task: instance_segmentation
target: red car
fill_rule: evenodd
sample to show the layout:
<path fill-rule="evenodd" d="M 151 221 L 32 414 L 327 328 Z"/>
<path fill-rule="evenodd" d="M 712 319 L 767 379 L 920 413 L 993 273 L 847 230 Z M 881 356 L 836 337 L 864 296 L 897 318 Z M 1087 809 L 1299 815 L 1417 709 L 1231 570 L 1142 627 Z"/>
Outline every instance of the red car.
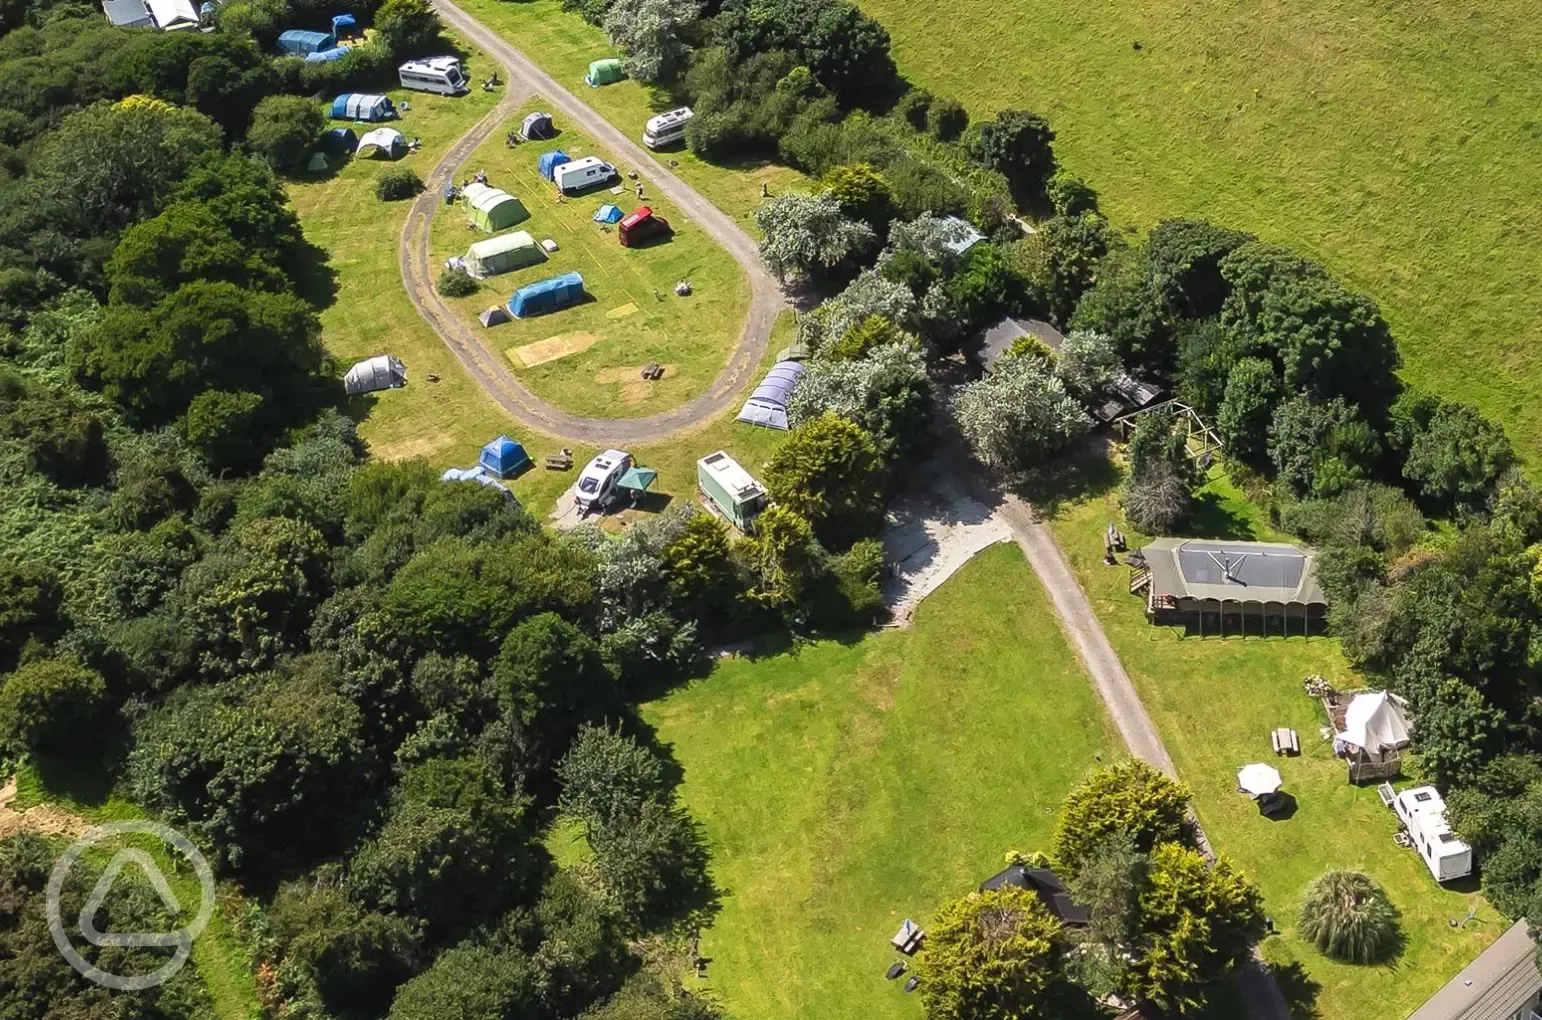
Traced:
<path fill-rule="evenodd" d="M 618 229 L 619 243 L 624 247 L 628 247 L 651 238 L 668 234 L 673 230 L 666 218 L 654 215 L 650 207 L 644 206 L 636 209 L 620 221 Z"/>

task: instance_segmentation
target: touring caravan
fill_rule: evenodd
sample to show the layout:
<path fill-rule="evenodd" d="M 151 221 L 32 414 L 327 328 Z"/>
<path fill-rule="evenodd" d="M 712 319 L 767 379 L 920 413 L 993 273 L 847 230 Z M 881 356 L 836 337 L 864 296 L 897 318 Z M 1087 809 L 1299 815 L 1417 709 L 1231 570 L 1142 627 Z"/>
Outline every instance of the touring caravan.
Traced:
<path fill-rule="evenodd" d="M 655 150 L 684 141 L 686 126 L 693 117 L 693 110 L 687 106 L 668 111 L 650 118 L 646 123 L 641 139 L 647 147 Z"/>
<path fill-rule="evenodd" d="M 581 473 L 575 488 L 575 503 L 584 514 L 602 509 L 614 499 L 617 483 L 633 463 L 631 455 L 622 451 L 611 449 L 599 454 L 591 460 Z"/>
<path fill-rule="evenodd" d="M 697 461 L 698 487 L 709 505 L 742 532 L 748 534 L 754 529 L 756 517 L 769 505 L 768 491 L 725 451 L 720 450 Z"/>
<path fill-rule="evenodd" d="M 1407 830 L 1414 846 L 1437 882 L 1448 882 L 1468 876 L 1473 872 L 1473 855 L 1470 846 L 1455 835 L 1446 820 L 1443 798 L 1434 786 L 1419 786 L 1397 793 L 1393 800 L 1394 811 Z"/>
<path fill-rule="evenodd" d="M 408 61 L 399 67 L 399 80 L 402 87 L 447 95 L 456 95 L 468 91 L 466 78 L 458 58 L 451 56 L 439 56 L 418 60 Z"/>
<path fill-rule="evenodd" d="M 615 167 L 594 156 L 588 156 L 559 165 L 554 168 L 552 179 L 562 192 L 575 192 L 597 185 L 608 184 L 619 177 Z"/>

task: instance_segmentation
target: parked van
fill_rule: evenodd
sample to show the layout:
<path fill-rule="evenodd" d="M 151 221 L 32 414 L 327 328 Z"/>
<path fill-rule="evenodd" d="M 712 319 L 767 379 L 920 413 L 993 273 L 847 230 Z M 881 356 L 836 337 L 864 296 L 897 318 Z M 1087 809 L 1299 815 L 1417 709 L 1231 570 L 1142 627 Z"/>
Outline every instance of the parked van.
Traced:
<path fill-rule="evenodd" d="M 552 173 L 552 179 L 559 189 L 565 192 L 577 192 L 596 185 L 608 184 L 620 177 L 614 166 L 594 156 L 588 156 L 556 166 Z"/>
<path fill-rule="evenodd" d="M 466 77 L 457 57 L 449 56 L 440 56 L 418 60 L 409 61 L 398 68 L 401 87 L 447 95 L 456 95 L 468 91 Z"/>
<path fill-rule="evenodd" d="M 618 239 L 622 247 L 631 247 L 654 237 L 669 234 L 672 229 L 667 219 L 654 214 L 649 206 L 641 206 L 620 221 L 618 229 Z"/>
<path fill-rule="evenodd" d="M 657 149 L 683 141 L 685 136 L 686 126 L 693 117 L 693 110 L 689 107 L 681 107 L 650 118 L 645 125 L 641 140 L 651 149 Z"/>
<path fill-rule="evenodd" d="M 585 514 L 604 509 L 615 497 L 617 483 L 633 464 L 631 455 L 623 451 L 608 449 L 594 457 L 582 471 L 576 486 L 575 501 L 579 509 Z"/>

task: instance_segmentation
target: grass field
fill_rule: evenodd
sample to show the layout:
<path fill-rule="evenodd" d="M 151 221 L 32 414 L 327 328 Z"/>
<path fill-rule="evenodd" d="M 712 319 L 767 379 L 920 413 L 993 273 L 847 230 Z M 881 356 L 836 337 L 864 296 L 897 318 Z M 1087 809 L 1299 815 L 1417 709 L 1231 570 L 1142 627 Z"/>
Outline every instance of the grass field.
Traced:
<path fill-rule="evenodd" d="M 565 410 L 598 416 L 638 417 L 675 407 L 703 391 L 720 371 L 740 337 L 749 300 L 749 282 L 737 263 L 695 223 L 655 192 L 638 200 L 623 176 L 620 195 L 599 187 L 557 203 L 553 186 L 540 175 L 536 165 L 540 152 L 558 147 L 570 157 L 599 156 L 625 172 L 627 165 L 559 121 L 555 140 L 508 148 L 505 131 L 518 128 L 523 116 L 546 105 L 534 98 L 472 154 L 458 180 L 485 169 L 489 183 L 517 196 L 531 215 L 511 229 L 527 231 L 537 240 L 552 238 L 560 247 L 542 263 L 487 278 L 476 294 L 447 301 L 478 332 L 477 313 L 494 304 L 505 304 L 514 290 L 526 284 L 573 270 L 581 272 L 590 301 L 550 314 L 510 321 L 485 333 L 518 379 L 541 398 Z M 615 226 L 594 223 L 593 213 L 607 203 L 628 212 L 644 203 L 671 222 L 673 235 L 638 248 L 621 248 Z M 463 206 L 439 205 L 430 231 L 434 265 L 493 235 L 470 229 Z M 665 377 L 653 383 L 640 378 L 640 369 L 651 360 L 665 367 Z M 692 295 L 678 298 L 672 289 L 678 280 L 691 281 Z"/>
<path fill-rule="evenodd" d="M 1149 226 L 1164 217 L 1201 216 L 1304 250 L 1377 299 L 1402 343 L 1408 379 L 1478 405 L 1503 423 L 1519 449 L 1533 461 L 1542 450 L 1542 405 L 1533 399 L 1542 371 L 1542 220 L 1542 176 L 1535 171 L 1542 144 L 1542 82 L 1534 63 L 1542 44 L 1542 21 L 1527 3 L 1459 4 L 1430 0 L 1394 5 L 1361 0 L 1236 3 L 1041 0 L 1034 2 L 859 0 L 890 32 L 900 70 L 919 85 L 962 99 L 977 119 L 1007 105 L 1035 109 L 1052 119 L 1060 161 L 1094 185 L 1115 221 Z"/>
<path fill-rule="evenodd" d="M 758 658 L 727 660 L 707 678 L 644 707 L 644 713 L 684 767 L 683 798 L 710 838 L 714 879 L 723 893 L 721 914 L 702 938 L 701 952 L 712 960 L 707 978 L 734 1016 L 759 1020 L 800 1020 L 807 1017 L 919 1018 L 919 1002 L 882 977 L 895 954 L 887 942 L 906 916 L 925 924 L 941 901 L 964 893 L 1001 868 L 1006 851 L 1046 846 L 1059 800 L 1101 756 L 1108 761 L 1120 746 L 1085 676 L 1052 620 L 1049 603 L 1014 545 L 1000 545 L 984 552 L 922 604 L 912 630 L 869 635 L 850 642 L 822 641 Z"/>
<path fill-rule="evenodd" d="M 1148 626 L 1140 599 L 1128 595 L 1128 568 L 1103 566 L 1102 532 L 1108 521 L 1122 521 L 1115 497 L 1106 491 L 1062 506 L 1051 525 L 1185 780 L 1194 791 L 1196 811 L 1217 849 L 1237 860 L 1263 891 L 1269 912 L 1284 934 L 1264 942 L 1265 957 L 1282 969 L 1298 963 L 1308 991 L 1322 1020 L 1405 1016 L 1504 930 L 1505 922 L 1476 894 L 1438 888 L 1415 853 L 1394 847 L 1395 818 L 1379 801 L 1373 788 L 1348 785 L 1343 764 L 1317 734 L 1326 721 L 1317 703 L 1303 694 L 1302 678 L 1318 672 L 1342 690 L 1362 685 L 1344 659 L 1336 640 L 1325 638 L 1183 638 L 1180 628 Z M 1402 955 L 1386 966 L 1360 967 L 1333 963 L 1293 935 L 1303 887 L 1312 877 L 1334 866 L 1365 870 L 1383 884 L 1401 913 L 1407 943 Z M 1279 539 L 1222 475 L 1209 484 L 1200 534 Z M 1235 769 L 1254 760 L 1276 764 L 1299 806 L 1294 816 L 1277 822 L 1263 818 L 1235 786 Z M 1268 738 L 1271 729 L 1292 726 L 1300 734 L 1303 754 L 1298 758 L 1274 759 Z M 1446 922 L 1464 917 L 1470 907 L 1477 910 L 1477 920 L 1454 930 Z M 1130 530 L 1132 546 L 1141 539 Z"/>

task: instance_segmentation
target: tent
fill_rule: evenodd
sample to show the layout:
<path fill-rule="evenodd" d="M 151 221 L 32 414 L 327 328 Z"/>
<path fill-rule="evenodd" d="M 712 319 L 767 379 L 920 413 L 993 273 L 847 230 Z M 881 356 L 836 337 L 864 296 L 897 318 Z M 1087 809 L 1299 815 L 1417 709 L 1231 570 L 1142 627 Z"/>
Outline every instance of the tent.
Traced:
<path fill-rule="evenodd" d="M 386 120 L 394 117 L 396 112 L 390 99 L 382 95 L 346 93 L 337 97 L 331 105 L 329 114 L 331 118 L 366 122 Z"/>
<path fill-rule="evenodd" d="M 331 164 L 327 156 L 323 153 L 318 151 L 312 154 L 307 164 L 307 170 L 310 172 L 323 172 L 331 168 Z"/>
<path fill-rule="evenodd" d="M 554 130 L 551 114 L 544 112 L 536 112 L 528 115 L 523 119 L 520 134 L 526 140 L 537 140 L 552 137 Z"/>
<path fill-rule="evenodd" d="M 335 62 L 342 59 L 349 51 L 347 47 L 336 47 L 329 49 L 316 51 L 305 56 L 305 63 Z"/>
<path fill-rule="evenodd" d="M 357 34 L 357 22 L 354 16 L 348 12 L 332 17 L 332 32 L 335 37 L 340 38 Z"/>
<path fill-rule="evenodd" d="M 358 136 L 352 129 L 344 127 L 335 127 L 324 132 L 320 140 L 320 147 L 330 152 L 350 153 L 354 152 L 358 143 Z"/>
<path fill-rule="evenodd" d="M 505 191 L 479 183 L 471 183 L 463 189 L 468 219 L 472 225 L 484 231 L 494 232 L 506 229 L 528 218 L 528 212 L 518 199 Z"/>
<path fill-rule="evenodd" d="M 321 51 L 336 48 L 336 37 L 329 33 L 293 29 L 280 33 L 277 42 L 278 54 L 290 56 L 304 56 Z"/>
<path fill-rule="evenodd" d="M 617 82 L 623 80 L 626 76 L 620 59 L 608 58 L 592 61 L 584 80 L 592 87 L 597 87 Z"/>
<path fill-rule="evenodd" d="M 617 483 L 619 489 L 627 490 L 634 494 L 634 498 L 639 497 L 648 491 L 651 486 L 656 480 L 658 474 L 657 470 L 651 468 L 634 466 L 624 473 Z"/>
<path fill-rule="evenodd" d="M 507 502 L 518 503 L 517 499 L 511 491 L 499 481 L 487 472 L 485 468 L 479 466 L 472 468 L 464 469 L 450 468 L 441 475 L 441 482 L 473 482 L 489 488 L 493 488 L 501 492 Z"/>
<path fill-rule="evenodd" d="M 399 388 L 406 385 L 407 379 L 405 366 L 401 361 L 389 355 L 380 355 L 359 362 L 352 366 L 345 376 L 345 390 L 348 395 L 357 395 L 384 389 Z"/>
<path fill-rule="evenodd" d="M 785 431 L 789 429 L 786 411 L 786 404 L 806 368 L 797 361 L 787 360 L 777 362 L 742 407 L 737 421 Z"/>
<path fill-rule="evenodd" d="M 486 309 L 479 314 L 478 319 L 482 326 L 487 328 L 508 322 L 510 317 L 506 308 L 501 305 L 496 305 Z"/>
<path fill-rule="evenodd" d="M 582 276 L 577 272 L 570 272 L 525 286 L 516 291 L 508 303 L 509 310 L 517 319 L 559 310 L 579 302 L 585 295 Z"/>
<path fill-rule="evenodd" d="M 407 151 L 406 140 L 400 131 L 392 128 L 377 128 L 362 135 L 356 153 L 362 157 L 375 156 L 393 160 L 401 158 Z M 372 148 L 374 152 L 365 152 Z"/>
<path fill-rule="evenodd" d="M 622 213 L 618 206 L 606 204 L 600 207 L 596 212 L 593 217 L 594 222 L 610 224 L 618 222 L 622 217 Z"/>
<path fill-rule="evenodd" d="M 543 262 L 545 257 L 531 235 L 524 231 L 517 231 L 473 243 L 465 256 L 468 274 L 479 279 Z"/>
<path fill-rule="evenodd" d="M 479 459 L 479 467 L 499 479 L 507 478 L 517 473 L 531 463 L 530 457 L 522 445 L 505 434 L 487 444 L 482 450 Z"/>
<path fill-rule="evenodd" d="M 1254 798 L 1271 795 L 1278 792 L 1282 784 L 1282 779 L 1278 771 L 1272 766 L 1262 763 L 1252 763 L 1242 767 L 1238 773 L 1238 789 Z"/>
<path fill-rule="evenodd" d="M 570 161 L 569 156 L 560 150 L 552 150 L 542 154 L 539 158 L 538 169 L 542 177 L 550 181 L 554 179 L 555 168 Z"/>
<path fill-rule="evenodd" d="M 1335 735 L 1335 743 L 1356 747 L 1373 756 L 1405 747 L 1411 741 L 1411 730 L 1402 699 L 1384 690 L 1355 695 L 1345 712 L 1345 730 Z"/>

